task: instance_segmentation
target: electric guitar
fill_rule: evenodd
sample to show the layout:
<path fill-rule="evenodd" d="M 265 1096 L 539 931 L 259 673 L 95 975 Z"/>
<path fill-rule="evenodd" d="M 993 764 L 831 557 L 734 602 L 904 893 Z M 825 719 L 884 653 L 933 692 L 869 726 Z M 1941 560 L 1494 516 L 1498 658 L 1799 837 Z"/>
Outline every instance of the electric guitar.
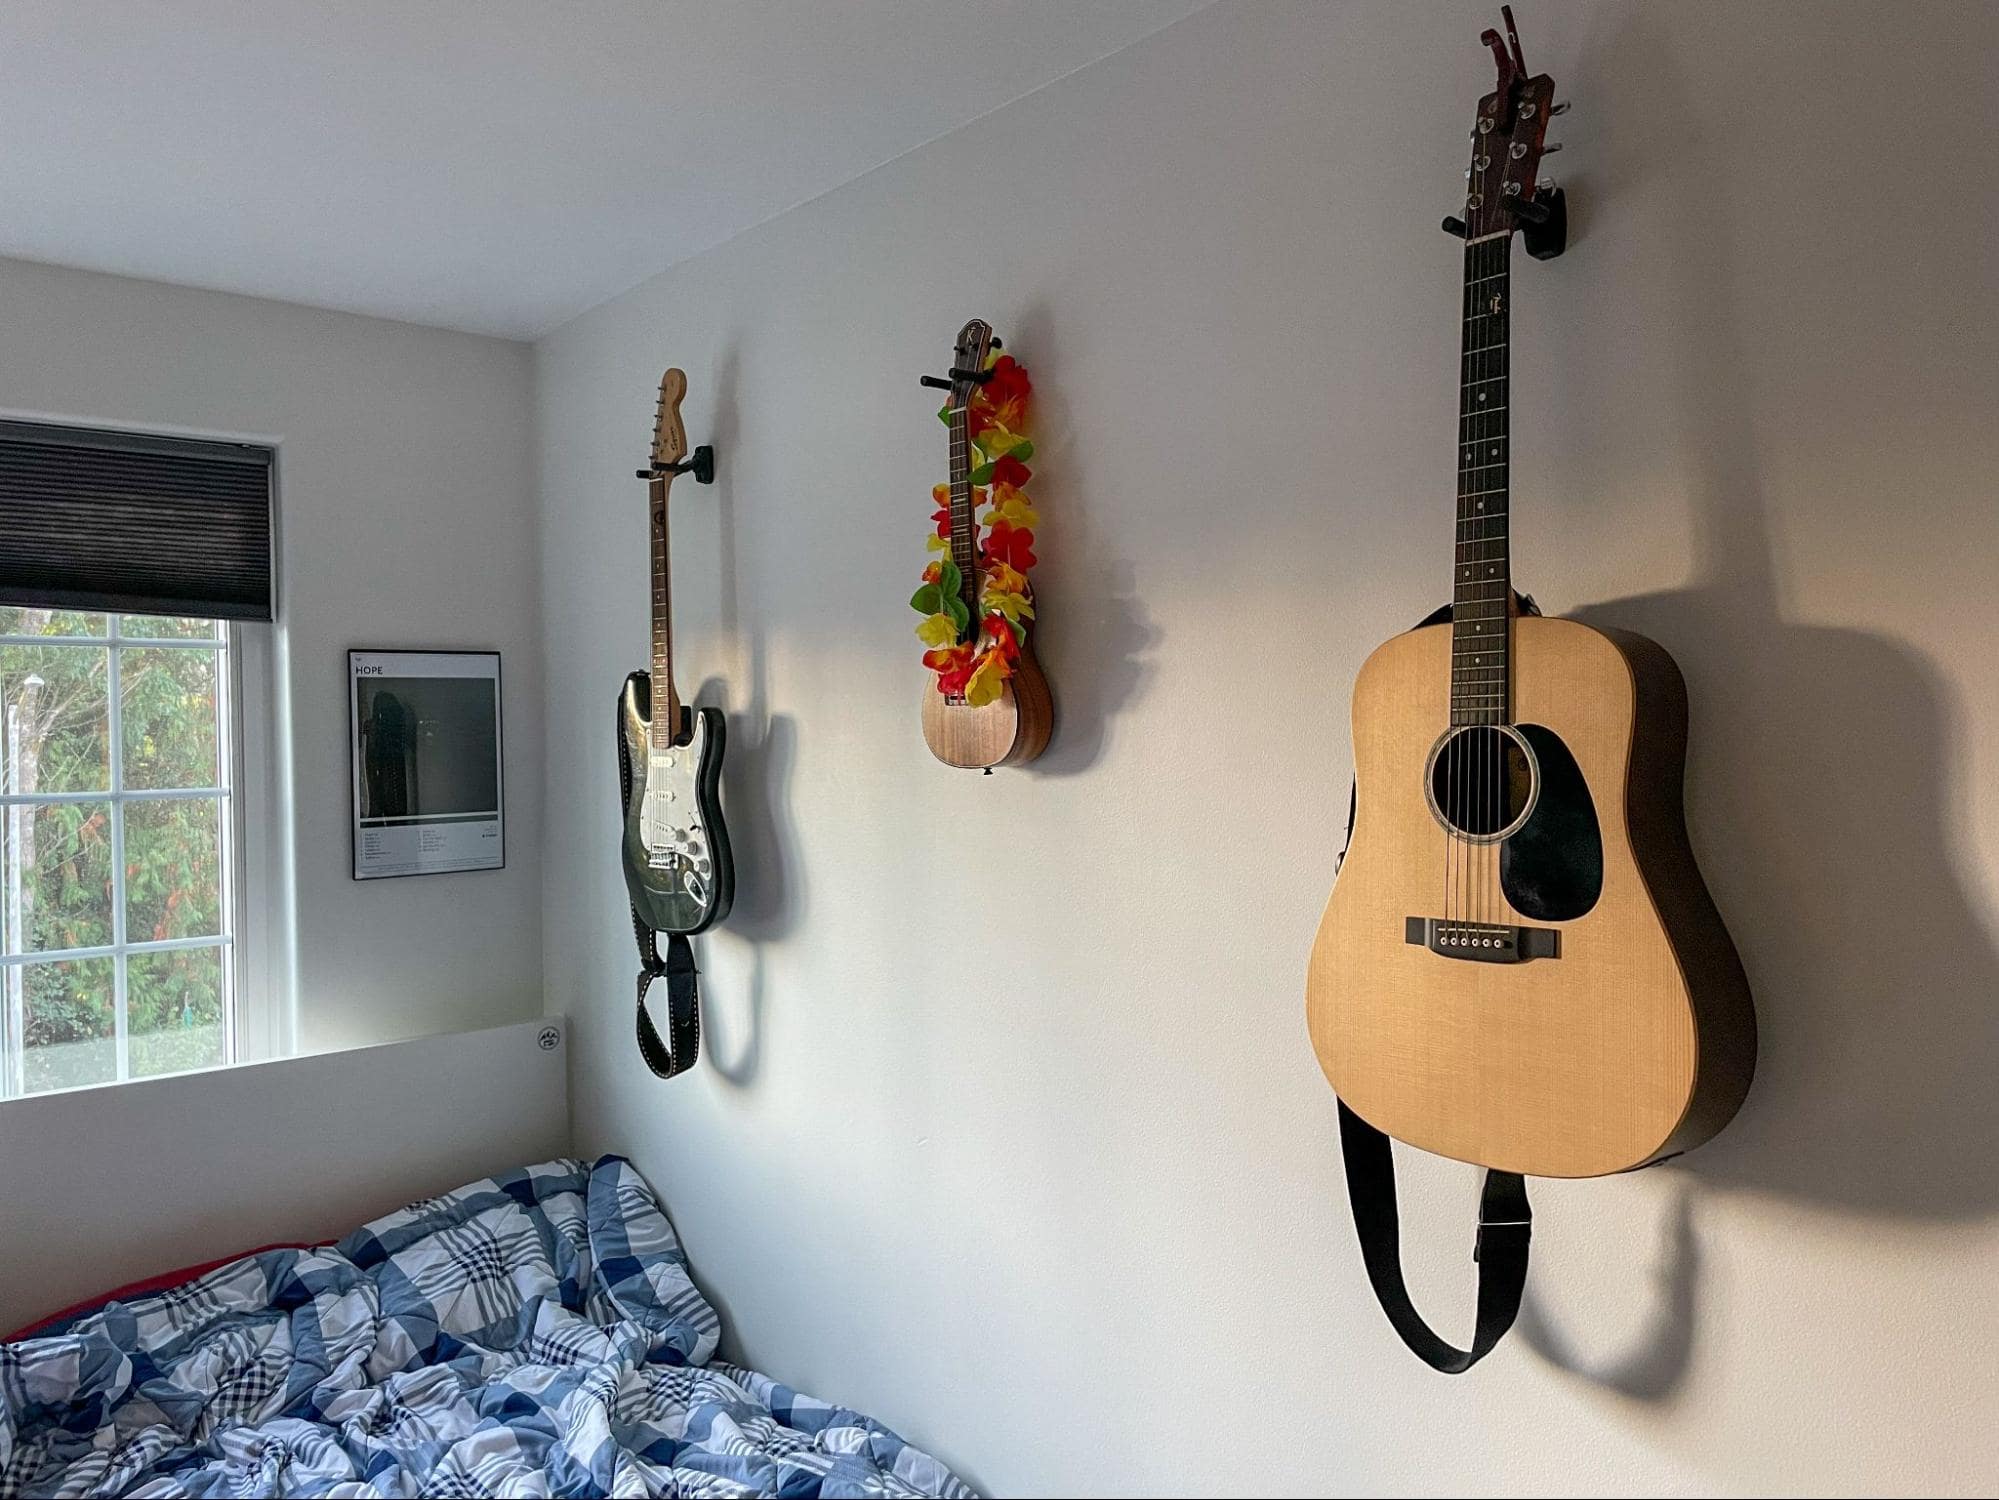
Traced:
<path fill-rule="evenodd" d="M 672 367 L 661 379 L 649 468 L 639 474 L 648 481 L 651 546 L 652 670 L 630 674 L 620 699 L 622 758 L 629 769 L 622 864 L 634 912 L 655 931 L 694 935 L 726 917 L 734 896 L 735 874 L 718 792 L 725 745 L 725 719 L 716 707 L 684 708 L 673 681 L 667 498 L 674 475 L 692 471 L 698 480 L 712 479 L 712 458 L 704 448 L 687 462 L 687 442 L 679 411 L 687 387 L 684 372 Z"/>
<path fill-rule="evenodd" d="M 1684 681 L 1666 650 L 1637 634 L 1520 613 L 1509 562 L 1510 251 L 1516 228 L 1539 259 L 1560 252 L 1564 209 L 1558 188 L 1537 181 L 1554 89 L 1488 32 L 1500 77 L 1475 116 L 1463 219 L 1444 222 L 1463 242 L 1457 474 L 1450 619 L 1393 637 L 1364 662 L 1352 709 L 1356 804 L 1350 844 L 1310 956 L 1306 1012 L 1317 1057 L 1342 1102 L 1378 1131 L 1436 1153 L 1523 1175 L 1582 1178 L 1636 1167 L 1699 1145 L 1729 1121 L 1746 1093 L 1756 1056 L 1752 1002 L 1736 952 L 1693 860 L 1680 803 L 1687 715 Z"/>
<path fill-rule="evenodd" d="M 952 767 L 984 770 L 1031 761 L 1045 750 L 1052 730 L 1052 698 L 1030 642 L 1023 642 L 996 699 L 976 706 L 961 693 L 942 693 L 934 680 L 924 684 L 921 717 L 924 740 L 937 759 Z M 950 554 L 959 574 L 961 595 L 969 619 L 968 634 L 977 634 L 982 616 L 979 594 L 982 572 L 977 537 L 968 408 L 992 350 L 1000 345 L 989 324 L 976 318 L 964 325 L 955 343 L 945 410 L 949 434 L 949 504 Z M 925 384 L 944 383 L 940 377 L 925 377 Z"/>

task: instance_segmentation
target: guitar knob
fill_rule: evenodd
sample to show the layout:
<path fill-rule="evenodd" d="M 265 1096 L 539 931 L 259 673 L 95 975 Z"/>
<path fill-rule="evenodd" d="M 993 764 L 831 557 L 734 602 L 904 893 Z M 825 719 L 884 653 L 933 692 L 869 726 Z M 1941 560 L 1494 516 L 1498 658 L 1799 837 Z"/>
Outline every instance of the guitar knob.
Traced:
<path fill-rule="evenodd" d="M 1571 101 L 1564 100 L 1555 102 L 1550 106 L 1549 113 L 1550 117 L 1558 117 L 1567 113 L 1571 107 Z"/>

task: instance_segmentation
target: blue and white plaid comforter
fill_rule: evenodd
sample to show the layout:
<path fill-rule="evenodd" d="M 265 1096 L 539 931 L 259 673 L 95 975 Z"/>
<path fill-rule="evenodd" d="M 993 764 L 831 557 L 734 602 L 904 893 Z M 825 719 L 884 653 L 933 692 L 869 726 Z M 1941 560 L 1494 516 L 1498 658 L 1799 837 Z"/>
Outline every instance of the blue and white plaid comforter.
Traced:
<path fill-rule="evenodd" d="M 0 1346 L 0 1496 L 474 1496 L 611 1495 L 962 1496 L 972 1493 L 939 1463 L 859 1414 L 823 1404 L 751 1371 L 713 1362 L 720 1319 L 690 1280 L 678 1241 L 646 1184 L 622 1158 L 556 1161 L 473 1184 L 378 1220 L 331 1246 L 252 1255 L 168 1291 L 103 1306 L 39 1337 Z"/>

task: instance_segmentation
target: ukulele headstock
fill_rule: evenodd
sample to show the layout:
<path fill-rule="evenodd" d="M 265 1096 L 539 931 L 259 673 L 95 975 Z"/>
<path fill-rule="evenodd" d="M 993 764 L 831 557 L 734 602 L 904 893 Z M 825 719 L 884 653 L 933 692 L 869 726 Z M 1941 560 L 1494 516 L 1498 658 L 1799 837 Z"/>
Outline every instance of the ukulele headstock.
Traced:
<path fill-rule="evenodd" d="M 995 337 L 990 324 L 980 319 L 972 319 L 962 328 L 954 344 L 951 366 L 948 376 L 920 376 L 919 384 L 949 392 L 945 406 L 946 414 L 962 412 L 970 403 L 973 390 L 992 378 L 985 367 L 991 351 L 1001 347 L 1001 341 Z"/>
<path fill-rule="evenodd" d="M 953 410 L 968 406 L 976 386 L 982 383 L 990 350 L 995 342 L 991 325 L 983 320 L 974 318 L 966 323 L 955 341 L 951 372 L 951 390 L 948 404 Z"/>
<path fill-rule="evenodd" d="M 1568 108 L 1554 99 L 1554 82 L 1548 74 L 1528 76 L 1510 6 L 1502 6 L 1506 37 L 1488 28 L 1480 39 L 1493 53 L 1497 76 L 1495 90 L 1480 100 L 1471 135 L 1471 154 L 1462 224 L 1464 237 L 1474 240 L 1511 231 L 1518 224 L 1530 230 L 1548 223 L 1559 204 L 1559 190 L 1551 184 L 1537 187 L 1537 174 L 1545 156 L 1561 149 L 1545 141 L 1549 120 Z M 1457 233 L 1459 221 L 1448 220 L 1446 227 Z M 1538 252 L 1530 234 L 1530 254 Z"/>

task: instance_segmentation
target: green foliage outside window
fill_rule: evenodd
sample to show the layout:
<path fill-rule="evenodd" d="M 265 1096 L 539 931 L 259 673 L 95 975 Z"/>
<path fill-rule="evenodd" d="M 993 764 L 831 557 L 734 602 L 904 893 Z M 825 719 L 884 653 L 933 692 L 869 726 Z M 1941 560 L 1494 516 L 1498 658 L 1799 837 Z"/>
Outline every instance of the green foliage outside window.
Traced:
<path fill-rule="evenodd" d="M 164 791 L 214 789 L 220 780 L 219 700 L 223 642 L 212 621 L 125 618 L 121 636 L 215 641 L 215 647 L 118 647 L 120 746 L 111 744 L 111 649 L 107 644 L 0 644 L 0 793 L 104 793 L 105 798 L 0 808 L 0 907 L 6 951 L 34 953 L 109 945 L 114 939 L 114 817 L 123 819 L 125 938 L 132 943 L 222 934 L 224 803 L 213 795 L 111 802 L 112 755 L 119 754 L 125 790 Z M 30 1092 L 116 1078 L 117 957 L 32 962 L 19 966 L 26 1087 Z M 221 1063 L 227 948 L 216 946 L 126 956 L 125 977 L 130 1072 L 135 1076 Z M 0 606 L 0 636 L 108 636 L 106 617 Z"/>

